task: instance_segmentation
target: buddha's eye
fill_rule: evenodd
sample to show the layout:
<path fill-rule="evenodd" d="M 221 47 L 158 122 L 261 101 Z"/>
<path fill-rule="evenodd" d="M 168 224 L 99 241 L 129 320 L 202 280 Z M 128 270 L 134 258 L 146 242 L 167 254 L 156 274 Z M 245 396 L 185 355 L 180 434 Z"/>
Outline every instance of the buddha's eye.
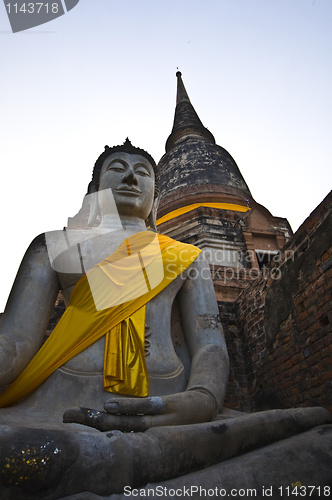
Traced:
<path fill-rule="evenodd" d="M 149 176 L 149 174 L 148 173 L 144 171 L 139 170 L 134 172 L 136 173 L 134 174 L 145 177 Z"/>
<path fill-rule="evenodd" d="M 150 175 L 148 171 L 144 168 L 143 167 L 139 167 L 135 169 L 135 175 L 141 176 L 144 177 L 150 177 Z"/>
<path fill-rule="evenodd" d="M 118 162 L 112 162 L 107 166 L 107 170 L 110 170 L 118 172 L 123 172 L 125 169 L 124 165 L 122 163 Z"/>

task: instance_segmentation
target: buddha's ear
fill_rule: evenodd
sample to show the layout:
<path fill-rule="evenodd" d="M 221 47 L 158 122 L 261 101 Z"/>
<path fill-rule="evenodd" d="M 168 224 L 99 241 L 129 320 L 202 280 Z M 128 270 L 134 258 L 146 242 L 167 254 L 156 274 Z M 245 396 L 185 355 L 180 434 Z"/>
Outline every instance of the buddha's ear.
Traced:
<path fill-rule="evenodd" d="M 88 188 L 88 192 L 87 196 L 90 207 L 90 211 L 87 225 L 90 227 L 94 227 L 93 226 L 99 213 L 98 192 L 98 191 L 93 183 L 90 183 Z"/>
<path fill-rule="evenodd" d="M 147 225 L 150 226 L 150 227 L 153 231 L 158 232 L 156 225 L 156 221 L 157 213 L 159 205 L 160 199 L 160 193 L 158 193 L 158 196 L 154 198 L 154 199 L 151 211 L 147 219 L 146 220 Z"/>

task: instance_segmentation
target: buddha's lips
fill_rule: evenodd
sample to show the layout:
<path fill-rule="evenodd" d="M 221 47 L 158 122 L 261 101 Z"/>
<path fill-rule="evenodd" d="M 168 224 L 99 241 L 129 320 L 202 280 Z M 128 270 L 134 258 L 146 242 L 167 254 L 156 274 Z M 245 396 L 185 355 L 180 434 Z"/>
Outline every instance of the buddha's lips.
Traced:
<path fill-rule="evenodd" d="M 137 196 L 142 194 L 142 192 L 141 191 L 137 189 L 125 188 L 119 188 L 115 190 L 117 191 L 116 192 L 123 194 L 127 193 L 131 195 L 133 194 Z"/>

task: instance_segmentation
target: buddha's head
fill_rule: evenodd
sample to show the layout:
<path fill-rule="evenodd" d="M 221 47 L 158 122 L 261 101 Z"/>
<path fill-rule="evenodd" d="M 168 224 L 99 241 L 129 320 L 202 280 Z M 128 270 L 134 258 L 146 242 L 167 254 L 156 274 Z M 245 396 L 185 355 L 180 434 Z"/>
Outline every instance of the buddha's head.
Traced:
<path fill-rule="evenodd" d="M 100 155 L 95 164 L 92 180 L 89 186 L 89 193 L 98 193 L 98 209 L 102 217 L 114 210 L 114 201 L 117 211 L 120 216 L 134 216 L 144 220 L 148 220 L 151 227 L 155 229 L 155 215 L 159 192 L 156 181 L 156 164 L 152 157 L 145 151 L 132 145 L 127 138 L 124 144 L 110 148 L 107 145 L 104 152 Z M 92 221 L 90 216 L 90 226 Z"/>

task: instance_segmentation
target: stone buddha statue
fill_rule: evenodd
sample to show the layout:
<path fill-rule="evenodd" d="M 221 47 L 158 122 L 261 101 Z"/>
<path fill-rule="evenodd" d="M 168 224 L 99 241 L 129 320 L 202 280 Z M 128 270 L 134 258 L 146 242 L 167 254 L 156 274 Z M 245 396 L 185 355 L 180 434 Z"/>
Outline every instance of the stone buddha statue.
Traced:
<path fill-rule="evenodd" d="M 145 250 L 157 239 L 157 254 L 163 258 L 157 234 L 147 230 L 146 221 L 153 227 L 158 197 L 155 185 L 155 163 L 149 154 L 126 141 L 125 145 L 106 149 L 96 162 L 90 191 L 92 195 L 90 224 L 93 225 L 94 213 L 100 210 L 101 222 L 97 228 L 78 230 L 57 231 L 40 235 L 31 244 L 24 257 L 7 304 L 1 325 L 0 348 L 0 378 L 2 387 L 11 384 L 0 397 L 0 421 L 3 426 L 11 425 L 10 442 L 15 441 L 15 434 L 23 436 L 23 447 L 32 447 L 32 441 L 47 432 L 50 440 L 54 432 L 62 441 L 64 432 L 80 444 L 80 435 L 104 437 L 112 455 L 112 440 L 98 431 L 141 431 L 158 426 L 190 424 L 211 420 L 222 406 L 228 377 L 228 356 L 219 318 L 217 304 L 208 266 L 198 251 L 189 245 L 180 244 L 180 267 L 176 269 L 173 241 L 167 238 L 166 246 L 171 257 L 168 263 L 169 271 L 166 284 L 146 302 L 143 341 L 144 358 L 139 369 L 147 369 L 148 387 L 143 397 L 136 396 L 135 389 L 125 388 L 123 395 L 115 383 L 105 391 L 103 380 L 106 335 L 102 335 L 90 345 L 62 363 L 55 369 L 33 364 L 38 352 L 42 352 L 42 361 L 51 356 L 54 365 L 54 350 L 45 350 L 52 337 L 58 335 L 57 328 L 40 351 L 44 333 L 52 312 L 56 296 L 61 288 L 72 317 L 65 320 L 63 343 L 80 327 L 75 321 L 70 304 L 76 286 L 82 282 L 82 276 L 89 275 L 89 288 L 98 313 L 124 308 L 123 304 L 112 306 L 118 300 L 100 306 L 100 293 L 92 283 L 91 270 L 115 252 L 124 241 L 135 246 L 131 238 L 137 234 L 146 238 L 140 251 L 128 256 L 128 260 L 138 254 L 144 261 L 140 270 L 144 280 L 144 271 L 148 273 L 153 288 L 153 265 L 159 260 L 146 254 Z M 5 484 L 9 489 L 29 491 L 31 464 L 24 461 L 25 452 L 17 469 L 4 465 Z M 141 285 L 132 286 L 130 275 L 126 283 L 132 288 L 124 298 L 125 304 L 133 303 L 132 311 L 137 309 L 144 294 L 137 290 Z M 124 257 L 120 275 L 128 267 Z M 111 494 L 114 490 L 110 483 L 104 490 Z M 43 370 L 50 374 L 41 382 Z M 42 498 L 47 498 L 44 485 Z M 31 379 L 29 368 L 35 372 Z M 156 255 L 155 244 L 152 253 Z M 62 243 L 67 239 L 67 247 Z"/>
<path fill-rule="evenodd" d="M 227 434 L 229 427 L 219 416 L 225 395 L 229 365 L 215 294 L 208 266 L 198 249 L 147 230 L 147 223 L 153 230 L 158 199 L 155 162 L 148 153 L 126 141 L 124 145 L 105 149 L 96 162 L 89 190 L 90 208 L 89 229 L 56 231 L 40 235 L 30 245 L 20 267 L 1 322 L 0 349 L 0 384 L 6 389 L 0 396 L 0 497 L 5 500 L 79 498 L 80 492 L 89 492 L 87 498 L 123 493 L 125 487 L 145 486 L 149 481 L 163 481 L 206 467 L 246 449 L 246 439 L 251 448 L 273 440 L 273 435 L 290 435 L 297 425 L 302 429 L 327 421 L 326 414 L 319 409 L 307 414 L 303 422 L 301 411 L 283 419 L 276 429 L 250 417 L 234 419 L 234 433 Z M 43 345 L 43 338 L 59 289 L 64 295 L 67 308 L 55 330 Z M 99 226 L 94 228 L 97 212 L 102 217 Z M 273 423 L 278 416 L 274 413 L 267 418 Z"/>

